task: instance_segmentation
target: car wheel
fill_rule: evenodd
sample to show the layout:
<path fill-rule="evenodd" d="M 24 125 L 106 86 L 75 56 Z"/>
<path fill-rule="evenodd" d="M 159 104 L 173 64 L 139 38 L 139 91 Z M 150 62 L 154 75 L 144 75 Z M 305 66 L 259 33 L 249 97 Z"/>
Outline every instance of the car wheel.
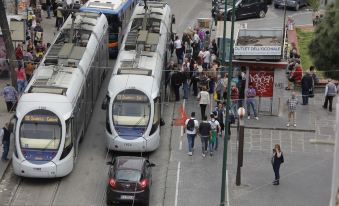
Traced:
<path fill-rule="evenodd" d="M 264 10 L 261 10 L 258 14 L 259 18 L 264 18 L 266 14 Z"/>
<path fill-rule="evenodd" d="M 274 8 L 278 9 L 276 8 L 280 7 L 276 4 L 274 4 Z"/>
<path fill-rule="evenodd" d="M 113 205 L 112 202 L 107 199 L 106 198 L 106 202 L 107 206 L 112 206 Z"/>
<path fill-rule="evenodd" d="M 297 4 L 294 9 L 296 10 L 294 11 L 298 11 L 300 7 L 300 4 L 298 2 Z"/>

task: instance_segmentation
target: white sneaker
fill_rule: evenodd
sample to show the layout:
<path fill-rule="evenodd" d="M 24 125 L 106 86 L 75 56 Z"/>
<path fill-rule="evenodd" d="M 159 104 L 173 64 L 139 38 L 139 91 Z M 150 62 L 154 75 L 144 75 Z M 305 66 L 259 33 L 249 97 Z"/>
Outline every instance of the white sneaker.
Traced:
<path fill-rule="evenodd" d="M 205 157 L 206 156 L 205 153 L 202 153 L 202 157 Z"/>
<path fill-rule="evenodd" d="M 288 123 L 287 122 L 286 127 L 289 127 L 291 125 Z"/>
<path fill-rule="evenodd" d="M 296 123 L 295 122 L 293 126 L 296 127 Z"/>
<path fill-rule="evenodd" d="M 188 152 L 187 155 L 192 156 L 192 152 Z"/>
<path fill-rule="evenodd" d="M 254 118 L 257 120 L 259 120 L 259 118 L 257 117 Z"/>
<path fill-rule="evenodd" d="M 251 118 L 249 115 L 247 119 L 250 120 Z"/>

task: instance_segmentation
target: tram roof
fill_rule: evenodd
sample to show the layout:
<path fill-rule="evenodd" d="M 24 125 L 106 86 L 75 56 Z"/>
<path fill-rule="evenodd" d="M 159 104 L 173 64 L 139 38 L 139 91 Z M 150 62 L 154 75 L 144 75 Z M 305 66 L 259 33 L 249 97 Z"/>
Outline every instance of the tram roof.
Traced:
<path fill-rule="evenodd" d="M 118 14 L 120 17 L 122 11 L 126 10 L 132 3 L 135 0 L 89 0 L 87 3 L 80 8 L 80 11 L 91 12 L 101 13 L 106 14 Z"/>
<path fill-rule="evenodd" d="M 27 93 L 34 93 L 53 94 L 67 96 L 71 102 L 80 94 L 82 85 L 88 74 L 91 65 L 91 60 L 96 55 L 95 52 L 98 47 L 99 42 L 104 34 L 108 26 L 106 17 L 102 14 L 86 13 L 76 13 L 76 17 L 73 23 L 71 17 L 68 18 L 60 32 L 47 52 L 38 68 L 35 72 L 30 82 L 25 91 Z M 43 98 L 43 96 L 38 97 Z"/>

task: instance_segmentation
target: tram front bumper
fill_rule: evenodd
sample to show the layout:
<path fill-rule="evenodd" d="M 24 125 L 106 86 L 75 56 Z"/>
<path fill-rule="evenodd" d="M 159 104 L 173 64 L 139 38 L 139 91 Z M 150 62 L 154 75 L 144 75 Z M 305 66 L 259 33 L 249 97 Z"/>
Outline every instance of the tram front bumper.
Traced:
<path fill-rule="evenodd" d="M 159 137 L 152 136 L 146 139 L 142 137 L 132 140 L 126 140 L 119 136 L 114 136 L 106 131 L 106 140 L 107 148 L 110 150 L 128 152 L 148 152 L 156 150 L 159 146 Z"/>
<path fill-rule="evenodd" d="M 13 164 L 14 173 L 17 175 L 25 177 L 38 178 L 52 178 L 56 177 L 57 171 L 57 167 L 55 163 L 53 162 L 49 162 L 41 165 L 35 164 L 33 164 L 26 160 L 24 160 L 20 162 L 20 160 L 14 157 L 12 162 Z"/>

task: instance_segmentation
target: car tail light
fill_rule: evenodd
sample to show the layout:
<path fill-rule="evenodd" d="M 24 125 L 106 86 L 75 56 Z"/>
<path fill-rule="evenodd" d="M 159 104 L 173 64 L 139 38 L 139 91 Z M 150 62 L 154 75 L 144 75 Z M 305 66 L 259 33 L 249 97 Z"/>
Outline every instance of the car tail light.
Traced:
<path fill-rule="evenodd" d="M 147 187 L 149 182 L 148 179 L 144 179 L 142 180 L 138 183 L 139 189 L 143 190 Z"/>
<path fill-rule="evenodd" d="M 109 184 L 111 187 L 112 188 L 116 188 L 117 184 L 116 180 L 112 178 L 109 179 Z"/>

